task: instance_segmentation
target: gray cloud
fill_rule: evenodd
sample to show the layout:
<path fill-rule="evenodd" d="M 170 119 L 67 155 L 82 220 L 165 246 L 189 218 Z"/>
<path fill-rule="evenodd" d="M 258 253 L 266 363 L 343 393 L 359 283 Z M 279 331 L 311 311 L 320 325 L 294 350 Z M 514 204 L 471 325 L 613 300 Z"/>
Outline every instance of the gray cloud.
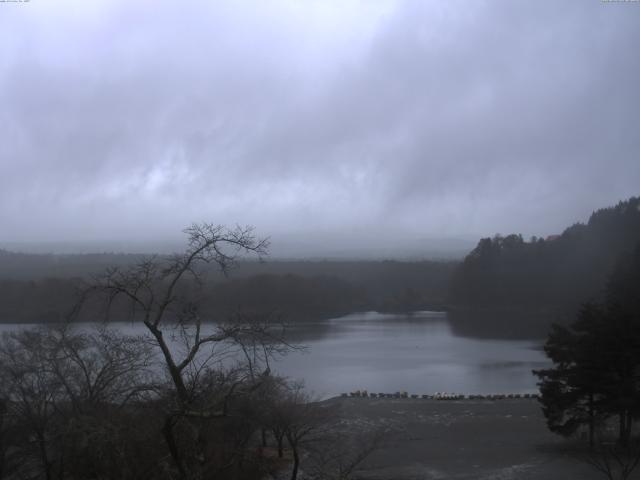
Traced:
<path fill-rule="evenodd" d="M 596 208 L 640 192 L 639 76 L 640 6 L 634 3 L 572 2 L 232 2 L 193 2 L 188 7 L 174 2 L 35 2 L 0 5 L 0 198 L 1 240 L 146 239 L 172 235 L 193 220 L 255 224 L 261 232 L 279 237 L 333 238 L 337 244 L 376 239 L 472 236 L 515 231 L 528 235 L 553 233 Z"/>

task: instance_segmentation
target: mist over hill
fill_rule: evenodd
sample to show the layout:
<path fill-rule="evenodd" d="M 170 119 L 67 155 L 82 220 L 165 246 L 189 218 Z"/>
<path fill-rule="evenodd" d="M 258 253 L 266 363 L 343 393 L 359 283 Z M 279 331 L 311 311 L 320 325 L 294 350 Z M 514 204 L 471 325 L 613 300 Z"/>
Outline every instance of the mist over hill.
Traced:
<path fill-rule="evenodd" d="M 461 259 L 475 246 L 475 238 L 470 236 L 431 238 L 382 238 L 376 235 L 368 234 L 359 235 L 346 233 L 338 234 L 315 235 L 297 234 L 286 235 L 276 232 L 269 235 L 270 245 L 268 259 L 273 260 L 416 260 L 454 260 Z M 128 240 L 74 242 L 70 241 L 50 241 L 30 242 L 0 241 L 0 248 L 14 253 L 61 256 L 111 254 L 117 255 L 142 254 L 167 254 L 179 251 L 183 248 L 180 237 L 176 239 L 138 241 Z M 58 262 L 67 260 L 58 258 Z"/>
<path fill-rule="evenodd" d="M 551 321 L 569 321 L 575 314 L 581 303 L 588 301 L 601 301 L 607 279 L 617 262 L 623 262 L 640 244 L 640 197 L 632 197 L 613 206 L 594 211 L 586 223 L 576 223 L 564 230 L 561 234 L 545 238 L 532 237 L 526 241 L 520 234 L 499 235 L 481 239 L 475 248 L 456 269 L 450 288 L 449 305 L 458 308 L 459 325 L 478 331 L 500 331 L 504 333 L 528 330 L 543 335 Z"/>
<path fill-rule="evenodd" d="M 459 333 L 490 336 L 543 336 L 552 321 L 569 321 L 582 302 L 601 298 L 606 279 L 615 264 L 640 243 L 640 198 L 633 197 L 614 206 L 594 211 L 585 223 L 575 223 L 558 235 L 525 239 L 519 234 L 497 235 L 481 239 L 461 262 L 444 257 L 425 260 L 419 255 L 399 260 L 368 259 L 376 250 L 375 240 L 370 246 L 364 239 L 361 251 L 347 249 L 330 255 L 299 259 L 295 255 L 296 238 L 289 243 L 272 241 L 276 252 L 286 250 L 289 256 L 274 254 L 265 261 L 240 260 L 227 278 L 214 268 L 208 272 L 212 283 L 204 293 L 202 310 L 210 320 L 224 318 L 239 309 L 255 312 L 277 311 L 294 321 L 315 320 L 357 311 L 406 311 L 430 309 L 448 310 L 452 324 Z M 46 322 L 63 320 L 75 301 L 77 289 L 88 279 L 110 267 L 127 267 L 143 260 L 146 255 L 139 253 L 32 254 L 0 250 L 0 322 Z M 450 253 L 465 246 L 466 240 L 453 240 L 447 251 L 444 241 L 426 241 L 421 252 L 425 257 L 438 246 Z M 311 250 L 311 244 L 297 244 L 300 252 Z M 326 244 L 325 249 L 329 253 L 334 245 Z"/>

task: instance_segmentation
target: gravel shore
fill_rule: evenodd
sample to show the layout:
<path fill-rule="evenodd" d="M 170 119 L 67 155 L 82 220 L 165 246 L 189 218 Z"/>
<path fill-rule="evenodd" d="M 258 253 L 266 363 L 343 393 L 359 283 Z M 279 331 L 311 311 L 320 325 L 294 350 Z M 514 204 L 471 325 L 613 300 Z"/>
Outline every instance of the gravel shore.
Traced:
<path fill-rule="evenodd" d="M 600 474 L 568 452 L 571 442 L 548 432 L 538 401 L 533 399 L 473 400 L 436 400 L 414 399 L 333 398 L 326 401 L 340 413 L 339 428 L 355 432 L 376 431 L 382 429 L 387 431 L 384 447 L 373 453 L 358 472 L 361 477 L 371 479 L 436 479 L 529 480 L 536 479 L 553 480 L 582 479 L 587 480 L 603 478 Z"/>

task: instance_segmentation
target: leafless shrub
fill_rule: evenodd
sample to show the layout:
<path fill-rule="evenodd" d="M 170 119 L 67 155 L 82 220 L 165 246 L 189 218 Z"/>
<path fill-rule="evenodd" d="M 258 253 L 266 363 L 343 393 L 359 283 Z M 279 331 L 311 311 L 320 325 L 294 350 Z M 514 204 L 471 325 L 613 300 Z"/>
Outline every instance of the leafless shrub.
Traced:
<path fill-rule="evenodd" d="M 153 374 L 150 369 L 151 353 L 139 339 L 125 336 L 120 333 L 102 328 L 96 331 L 79 331 L 67 326 L 4 333 L 0 342 L 0 396 L 5 406 L 2 423 L 13 431 L 7 450 L 20 466 L 12 470 L 15 478 L 65 478 L 73 472 L 81 471 L 81 459 L 92 458 L 91 469 L 99 469 L 105 465 L 103 453 L 112 456 L 107 464 L 118 465 L 119 474 L 123 474 L 133 462 L 126 452 L 128 435 L 123 435 L 124 408 L 140 400 L 145 393 L 154 390 Z M 76 458 L 75 462 L 67 462 L 67 458 Z M 145 463 L 139 458 L 138 464 Z"/>
<path fill-rule="evenodd" d="M 369 432 L 353 433 L 336 433 L 325 435 L 314 447 L 310 453 L 311 475 L 318 480 L 352 480 L 358 478 L 358 472 L 364 462 L 376 451 L 382 448 L 387 435 L 383 429 Z"/>
<path fill-rule="evenodd" d="M 640 462 L 640 442 L 636 441 L 630 441 L 626 446 L 618 443 L 597 442 L 586 454 L 581 455 L 581 460 L 585 462 L 609 480 L 628 480 Z"/>

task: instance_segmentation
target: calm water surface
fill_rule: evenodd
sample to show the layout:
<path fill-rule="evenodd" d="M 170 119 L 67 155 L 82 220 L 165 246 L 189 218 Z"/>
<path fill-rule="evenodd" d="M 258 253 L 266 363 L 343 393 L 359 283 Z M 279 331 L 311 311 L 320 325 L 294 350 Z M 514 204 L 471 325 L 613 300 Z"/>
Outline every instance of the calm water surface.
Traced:
<path fill-rule="evenodd" d="M 440 392 L 461 393 L 531 393 L 536 391 L 536 381 L 530 370 L 548 365 L 538 341 L 475 339 L 453 335 L 445 313 L 419 312 L 409 315 L 389 315 L 370 312 L 354 314 L 318 323 L 294 325 L 291 330 L 291 339 L 307 346 L 304 351 L 291 353 L 273 364 L 271 369 L 280 374 L 304 381 L 308 389 L 323 398 L 358 389 L 373 392 L 385 392 L 406 391 L 419 394 Z M 140 325 L 118 324 L 120 328 L 132 333 L 144 333 Z M 15 329 L 16 325 L 1 325 L 0 331 Z"/>
<path fill-rule="evenodd" d="M 532 369 L 549 365 L 540 347 L 540 342 L 517 340 L 495 340 L 460 337 L 453 334 L 445 313 L 420 312 L 409 315 L 384 315 L 376 313 L 354 314 L 331 320 L 326 324 L 296 327 L 304 344 L 308 345 L 308 352 L 291 354 L 276 364 L 279 373 L 295 378 L 305 379 L 306 385 L 320 396 L 328 396 L 360 389 L 376 392 L 406 391 L 419 394 L 440 392 L 463 393 L 536 393 L 536 380 L 531 373 Z M 317 329 L 315 337 L 309 331 Z"/>

